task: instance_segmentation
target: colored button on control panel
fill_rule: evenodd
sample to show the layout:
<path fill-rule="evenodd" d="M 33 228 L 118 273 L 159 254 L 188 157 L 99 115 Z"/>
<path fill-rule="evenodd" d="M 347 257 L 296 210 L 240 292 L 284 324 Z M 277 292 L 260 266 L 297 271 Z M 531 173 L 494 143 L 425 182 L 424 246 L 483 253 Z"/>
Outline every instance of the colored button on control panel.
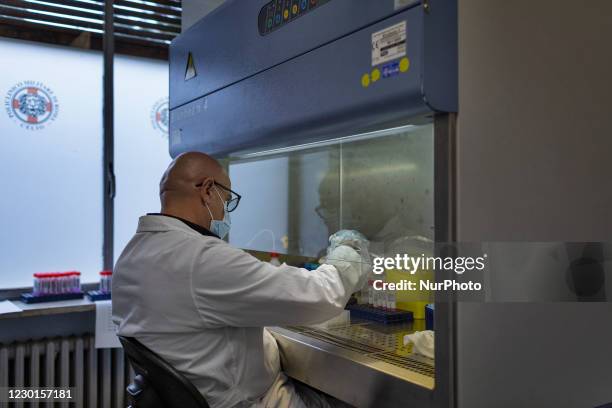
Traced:
<path fill-rule="evenodd" d="M 372 82 L 375 82 L 379 80 L 381 76 L 381 73 L 379 69 L 377 68 L 373 70 L 371 74 L 371 78 Z"/>
<path fill-rule="evenodd" d="M 370 84 L 370 77 L 367 73 L 363 75 L 361 79 L 361 85 L 365 88 L 367 88 Z"/>

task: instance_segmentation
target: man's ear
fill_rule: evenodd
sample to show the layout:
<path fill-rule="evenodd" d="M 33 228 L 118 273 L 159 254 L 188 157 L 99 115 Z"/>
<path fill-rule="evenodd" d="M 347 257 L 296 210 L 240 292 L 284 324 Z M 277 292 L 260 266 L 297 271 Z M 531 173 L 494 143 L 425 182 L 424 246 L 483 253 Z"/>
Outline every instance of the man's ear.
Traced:
<path fill-rule="evenodd" d="M 210 177 L 206 177 L 208 178 L 203 179 L 199 188 L 200 190 L 200 195 L 205 204 L 209 204 L 211 201 L 213 197 L 212 192 L 213 194 L 214 180 Z"/>

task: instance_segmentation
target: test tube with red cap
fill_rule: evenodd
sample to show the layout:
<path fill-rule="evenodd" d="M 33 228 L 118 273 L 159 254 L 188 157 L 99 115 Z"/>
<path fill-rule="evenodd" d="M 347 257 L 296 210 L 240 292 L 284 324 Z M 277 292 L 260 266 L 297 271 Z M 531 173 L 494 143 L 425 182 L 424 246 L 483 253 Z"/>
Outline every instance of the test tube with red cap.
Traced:
<path fill-rule="evenodd" d="M 99 291 L 105 293 L 109 293 L 111 292 L 112 284 L 112 271 L 107 270 L 99 272 L 100 276 Z"/>
<path fill-rule="evenodd" d="M 71 277 L 70 272 L 64 272 L 59 274 L 58 279 L 59 293 L 62 294 L 69 293 L 70 287 L 69 281 L 70 277 Z"/>
<path fill-rule="evenodd" d="M 34 273 L 33 276 L 33 295 L 35 296 L 39 296 L 43 294 L 43 287 L 42 283 L 44 278 L 43 275 L 45 274 L 41 273 Z"/>
<path fill-rule="evenodd" d="M 76 293 L 80 293 L 81 291 L 81 283 L 80 281 L 81 273 L 77 271 L 73 271 L 72 274 L 73 280 L 72 291 Z"/>
<path fill-rule="evenodd" d="M 43 294 L 47 295 L 52 293 L 52 285 L 53 273 L 45 273 L 43 279 Z"/>
<path fill-rule="evenodd" d="M 60 273 L 52 273 L 48 275 L 49 281 L 49 294 L 56 294 L 60 293 L 59 289 L 58 280 L 60 276 Z"/>
<path fill-rule="evenodd" d="M 61 281 L 63 274 L 60 272 L 58 272 L 53 274 L 52 278 L 52 282 L 53 294 L 61 294 L 62 292 Z"/>
<path fill-rule="evenodd" d="M 53 293 L 53 285 L 54 273 L 46 273 L 43 279 L 43 283 L 44 291 L 43 289 L 44 295 L 54 294 Z"/>

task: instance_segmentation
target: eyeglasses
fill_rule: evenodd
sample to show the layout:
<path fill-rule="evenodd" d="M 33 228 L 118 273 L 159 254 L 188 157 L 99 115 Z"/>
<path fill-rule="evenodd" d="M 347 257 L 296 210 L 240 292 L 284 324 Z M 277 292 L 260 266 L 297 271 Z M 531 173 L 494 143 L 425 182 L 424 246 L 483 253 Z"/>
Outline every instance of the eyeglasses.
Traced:
<path fill-rule="evenodd" d="M 214 184 L 220 187 L 231 194 L 230 198 L 226 203 L 226 208 L 228 212 L 233 212 L 237 208 L 239 204 L 241 199 L 241 195 L 230 189 L 219 183 L 218 184 L 215 180 Z"/>
<path fill-rule="evenodd" d="M 226 204 L 226 208 L 228 212 L 233 212 L 238 206 L 241 199 L 241 195 L 232 190 L 225 186 L 215 181 L 213 181 L 214 185 L 215 185 L 226 191 L 230 193 L 230 199 L 227 200 Z M 197 187 L 201 187 L 204 183 L 200 183 L 195 186 Z"/>

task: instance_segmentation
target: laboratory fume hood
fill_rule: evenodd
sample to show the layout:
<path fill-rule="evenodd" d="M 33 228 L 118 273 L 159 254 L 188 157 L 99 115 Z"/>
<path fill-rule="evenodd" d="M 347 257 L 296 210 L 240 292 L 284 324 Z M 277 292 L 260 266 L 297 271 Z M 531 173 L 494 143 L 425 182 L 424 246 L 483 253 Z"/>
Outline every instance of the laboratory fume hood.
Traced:
<path fill-rule="evenodd" d="M 276 252 L 291 257 L 315 260 L 323 254 L 329 234 L 341 229 L 357 229 L 369 238 L 375 254 L 390 256 L 416 239 L 444 243 L 455 240 L 454 213 L 455 115 L 457 111 L 457 5 L 455 0 L 416 1 L 412 0 L 238 0 L 228 1 L 175 39 L 170 46 L 170 117 L 169 146 L 172 157 L 187 151 L 202 151 L 220 158 L 228 167 L 234 189 L 244 196 L 239 211 L 234 212 L 230 243 L 246 250 Z M 453 358 L 455 324 L 453 304 L 440 296 L 435 299 L 435 360 L 416 355 L 401 342 L 405 334 L 426 328 L 423 319 L 400 325 L 386 325 L 357 320 L 342 326 L 272 328 L 283 355 L 283 368 L 288 375 L 356 406 L 394 407 L 398 406 L 451 407 L 454 393 Z"/>

